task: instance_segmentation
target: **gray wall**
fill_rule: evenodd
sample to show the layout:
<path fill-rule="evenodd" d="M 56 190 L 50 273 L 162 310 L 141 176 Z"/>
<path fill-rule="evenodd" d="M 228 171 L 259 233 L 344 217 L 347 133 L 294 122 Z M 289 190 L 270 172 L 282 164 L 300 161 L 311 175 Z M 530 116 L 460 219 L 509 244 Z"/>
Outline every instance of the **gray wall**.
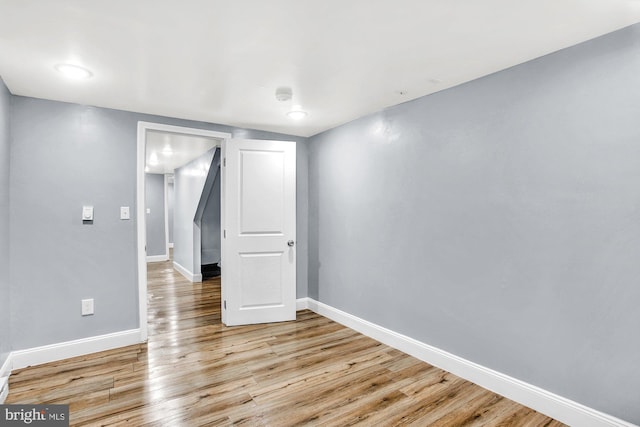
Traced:
<path fill-rule="evenodd" d="M 165 232 L 165 205 L 164 174 L 155 174 L 145 173 L 145 202 L 147 211 L 146 218 L 147 256 L 154 256 L 167 255 Z"/>
<path fill-rule="evenodd" d="M 298 141 L 298 147 L 307 141 L 303 138 L 237 129 L 226 126 L 23 97 L 13 96 L 11 103 L 11 160 L 10 225 L 11 265 L 10 271 L 12 348 L 17 350 L 130 329 L 138 327 L 135 210 L 137 121 L 147 121 L 227 132 L 246 138 L 289 139 Z M 83 204 L 95 205 L 95 219 L 92 225 L 82 225 L 81 208 Z M 80 316 L 80 300 L 84 298 L 95 298 L 95 316 Z M 131 206 L 131 221 L 119 220 L 119 206 Z M 305 203 L 307 195 L 298 192 L 298 198 Z M 301 260 L 307 257 L 305 253 L 298 256 Z"/>
<path fill-rule="evenodd" d="M 174 217 L 174 261 L 189 271 L 194 274 L 200 274 L 201 268 L 201 247 L 200 238 L 201 230 L 193 221 L 201 198 L 215 150 L 214 148 L 183 166 L 174 171 L 174 194 L 175 198 Z"/>
<path fill-rule="evenodd" d="M 368 116 L 309 139 L 309 296 L 352 314 L 610 414 L 640 424 L 640 338 L 640 285 L 640 218 L 640 26 L 635 26 L 475 81 Z"/>
<path fill-rule="evenodd" d="M 9 259 L 10 255 L 9 234 L 9 165 L 10 113 L 10 104 L 11 96 L 4 83 L 0 77 L 0 368 L 5 361 L 11 349 L 10 334 L 10 310 Z"/>
<path fill-rule="evenodd" d="M 168 241 L 170 244 L 173 243 L 173 222 L 174 200 L 174 182 L 168 182 L 167 187 L 167 206 L 168 228 Z"/>
<path fill-rule="evenodd" d="M 138 327 L 135 220 L 119 220 L 119 206 L 131 206 L 131 217 L 135 219 L 136 116 L 123 112 L 20 97 L 13 97 L 11 167 L 11 286 L 12 344 L 16 350 L 124 330 Z M 80 301 L 84 298 L 95 298 L 95 315 L 82 318 Z M 82 205 L 94 205 L 94 220 L 92 224 L 82 224 L 81 215 Z"/>

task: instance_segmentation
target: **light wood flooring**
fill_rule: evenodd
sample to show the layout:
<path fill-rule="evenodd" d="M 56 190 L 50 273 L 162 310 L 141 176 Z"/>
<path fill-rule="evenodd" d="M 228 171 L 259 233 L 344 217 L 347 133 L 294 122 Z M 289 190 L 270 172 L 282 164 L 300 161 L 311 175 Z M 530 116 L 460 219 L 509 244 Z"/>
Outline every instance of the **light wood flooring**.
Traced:
<path fill-rule="evenodd" d="M 149 264 L 149 340 L 147 344 L 132 346 L 15 371 L 10 379 L 10 393 L 6 403 L 62 403 L 70 405 L 71 425 L 182 426 L 222 425 L 277 426 L 313 425 L 342 426 L 354 425 L 375 426 L 409 425 L 428 426 L 562 426 L 559 422 L 377 342 L 310 311 L 299 311 L 296 322 L 227 328 L 220 323 L 220 282 L 216 279 L 193 285 L 174 271 L 170 262 Z"/>

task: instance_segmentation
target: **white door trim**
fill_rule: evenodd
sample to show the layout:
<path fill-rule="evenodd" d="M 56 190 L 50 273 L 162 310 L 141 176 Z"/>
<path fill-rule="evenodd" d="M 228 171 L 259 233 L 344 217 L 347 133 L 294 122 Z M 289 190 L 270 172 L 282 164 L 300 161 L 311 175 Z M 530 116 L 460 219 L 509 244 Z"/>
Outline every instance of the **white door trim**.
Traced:
<path fill-rule="evenodd" d="M 180 134 L 201 136 L 219 139 L 229 139 L 232 135 L 229 133 L 149 122 L 139 121 L 137 129 L 137 157 L 136 188 L 136 216 L 137 238 L 137 259 L 140 338 L 141 343 L 147 341 L 148 336 L 147 319 L 147 291 L 146 240 L 145 192 L 145 160 L 146 134 L 148 130 L 152 130 L 176 133 Z"/>
<path fill-rule="evenodd" d="M 167 261 L 170 257 L 169 236 L 168 201 L 168 178 L 167 174 L 163 174 L 164 182 L 163 186 L 164 200 L 164 219 L 165 241 L 165 251 Z"/>

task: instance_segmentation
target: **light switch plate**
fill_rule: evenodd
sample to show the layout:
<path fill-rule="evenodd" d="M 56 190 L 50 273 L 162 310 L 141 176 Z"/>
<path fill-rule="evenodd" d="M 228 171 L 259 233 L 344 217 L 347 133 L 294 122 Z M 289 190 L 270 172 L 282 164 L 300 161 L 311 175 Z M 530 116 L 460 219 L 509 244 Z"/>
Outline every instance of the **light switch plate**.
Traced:
<path fill-rule="evenodd" d="M 120 208 L 120 219 L 123 220 L 129 220 L 130 218 L 130 209 L 128 206 L 124 206 Z"/>
<path fill-rule="evenodd" d="M 94 210 L 93 206 L 83 206 L 82 215 L 82 220 L 85 221 L 93 221 L 93 216 Z"/>

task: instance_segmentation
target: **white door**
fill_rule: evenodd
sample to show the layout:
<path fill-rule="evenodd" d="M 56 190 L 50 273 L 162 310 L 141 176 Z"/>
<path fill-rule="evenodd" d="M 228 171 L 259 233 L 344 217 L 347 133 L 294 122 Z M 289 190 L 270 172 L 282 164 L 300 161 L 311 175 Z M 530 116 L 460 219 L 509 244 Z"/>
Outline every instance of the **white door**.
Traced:
<path fill-rule="evenodd" d="M 222 320 L 226 326 L 295 320 L 296 314 L 296 144 L 291 141 L 245 140 L 231 139 L 223 141 L 222 194 Z"/>

